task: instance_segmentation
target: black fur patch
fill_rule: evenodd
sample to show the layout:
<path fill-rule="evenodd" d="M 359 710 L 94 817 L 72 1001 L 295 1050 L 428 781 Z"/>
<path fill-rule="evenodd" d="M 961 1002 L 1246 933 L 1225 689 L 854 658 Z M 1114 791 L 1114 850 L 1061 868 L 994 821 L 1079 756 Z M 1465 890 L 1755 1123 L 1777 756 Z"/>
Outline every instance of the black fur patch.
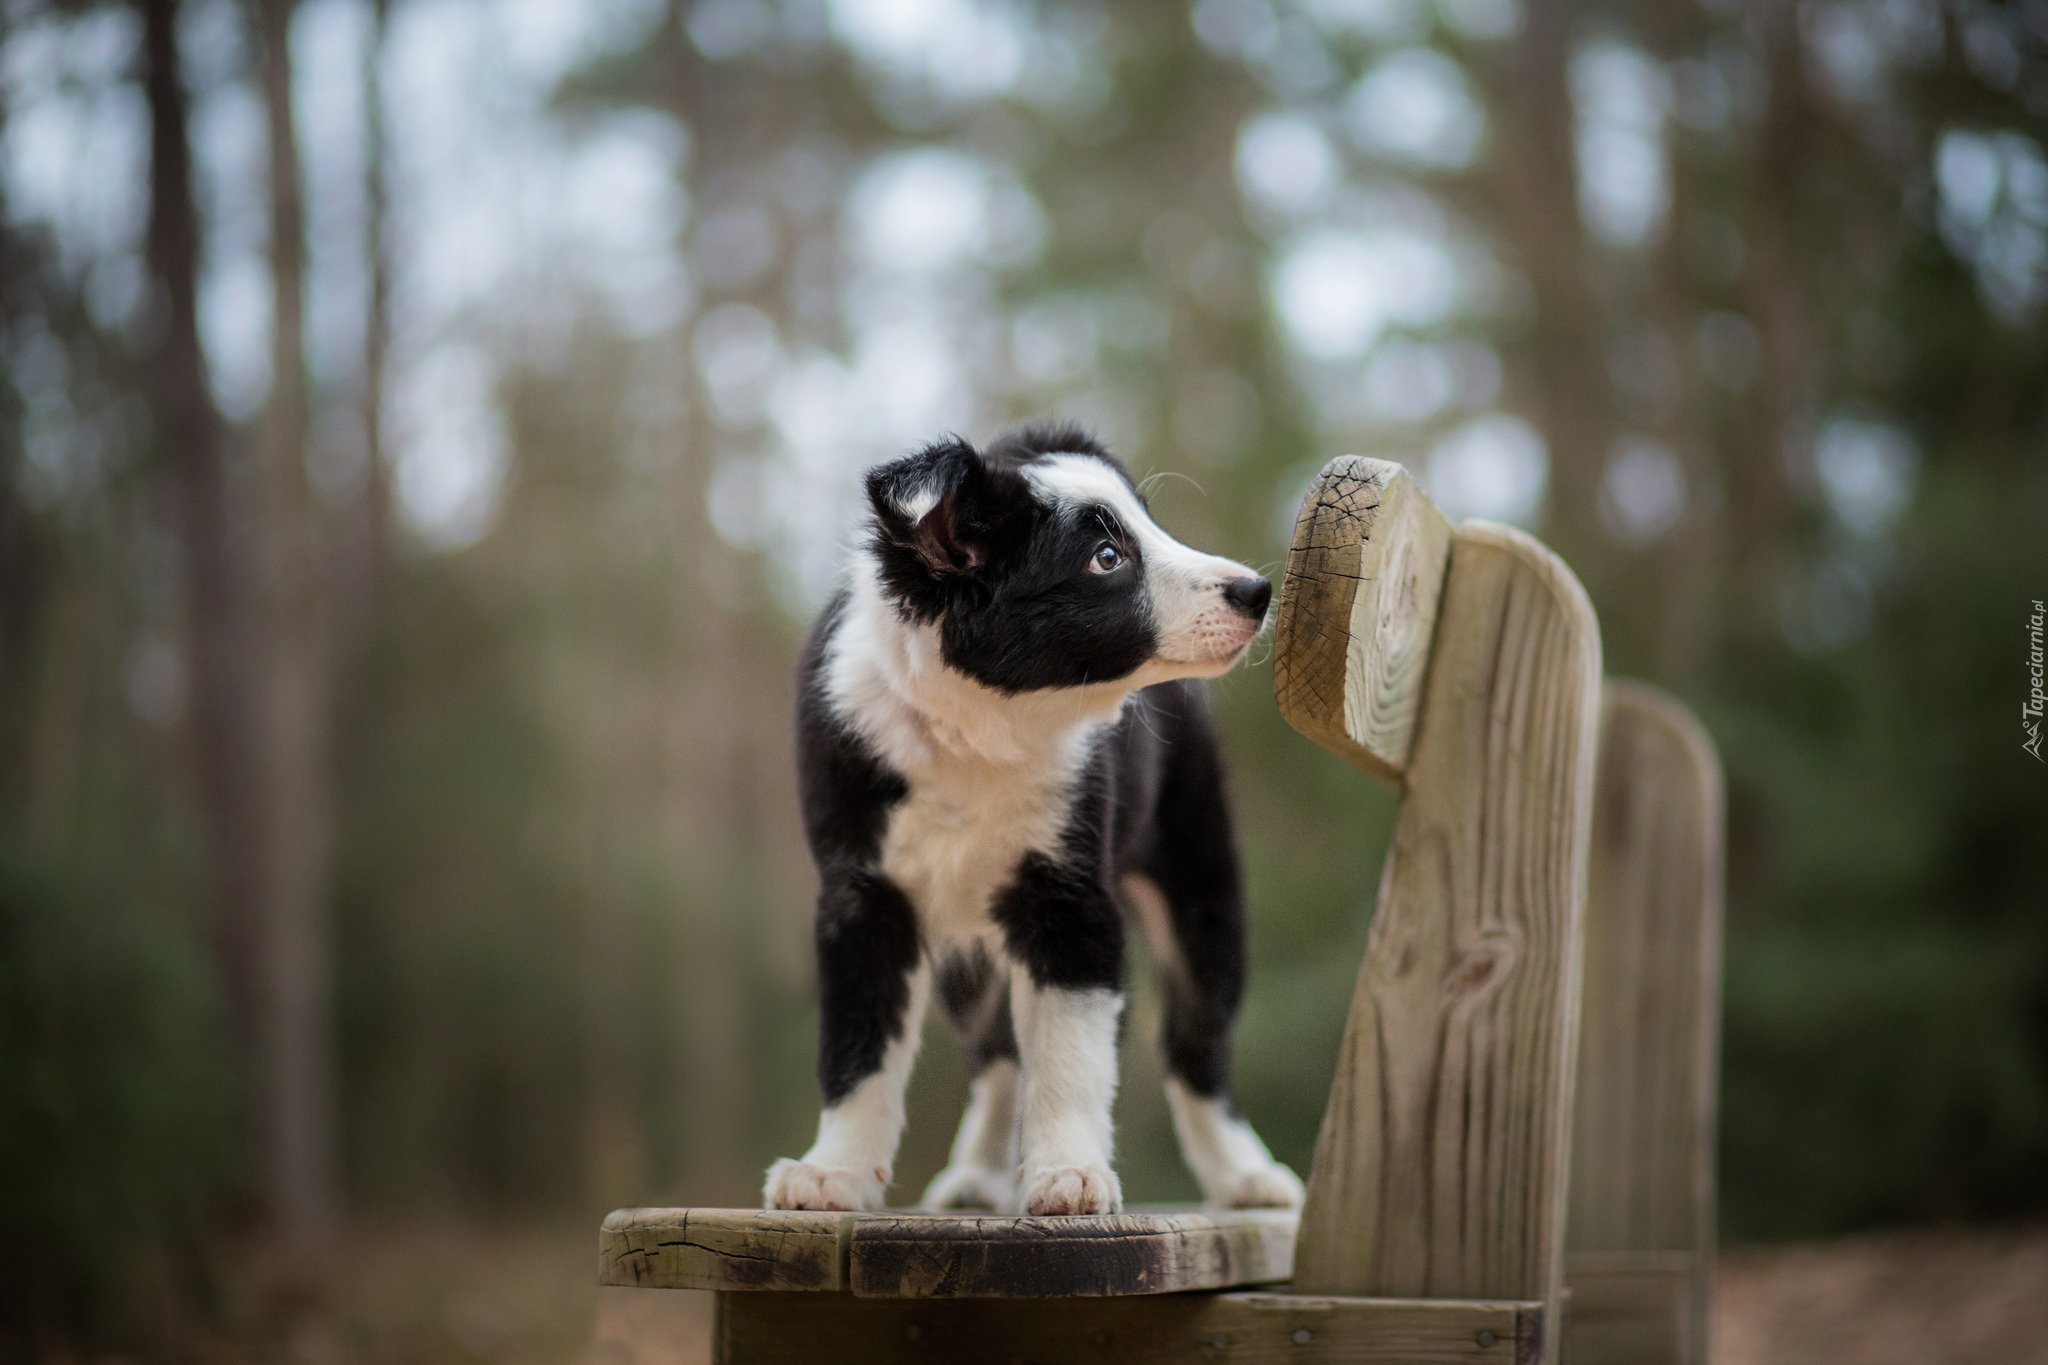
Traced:
<path fill-rule="evenodd" d="M 1007 949 L 1040 987 L 1121 989 L 1123 974 L 1123 921 L 1110 886 L 1105 846 L 1111 801 L 1112 750 L 1102 744 L 1077 783 L 1057 860 L 1035 851 L 1025 854 L 1010 885 L 997 896 L 990 916 L 1004 933 Z"/>
<path fill-rule="evenodd" d="M 902 1035 L 909 996 L 909 977 L 923 950 L 915 911 L 900 889 L 886 877 L 865 870 L 842 868 L 826 879 L 819 896 L 816 930 L 820 993 L 820 1044 L 816 1069 L 825 1104 L 830 1107 L 881 1067 L 888 1045 Z"/>
<path fill-rule="evenodd" d="M 832 713 L 820 691 L 824 649 L 845 614 L 843 593 L 830 604 L 815 627 L 799 662 L 797 736 L 799 791 L 805 830 L 821 878 L 815 928 L 821 1002 L 817 1072 L 826 1105 L 834 1104 L 881 1065 L 888 1044 L 901 1035 L 909 996 L 909 977 L 922 951 L 915 911 L 899 888 L 873 869 L 890 811 L 909 791 L 903 776 L 880 763 L 867 744 Z"/>
<path fill-rule="evenodd" d="M 936 990 L 963 1043 L 970 1072 L 977 1074 L 989 1063 L 999 1058 L 1017 1059 L 1019 1055 L 1012 1019 L 1007 975 L 1000 970 L 979 942 L 968 952 L 950 954 L 939 964 Z"/>
<path fill-rule="evenodd" d="M 1199 691 L 1186 683 L 1148 688 L 1138 696 L 1144 711 L 1133 730 L 1153 736 L 1158 747 L 1156 782 L 1140 838 L 1132 840 L 1130 869 L 1146 874 L 1162 892 L 1179 955 L 1178 969 L 1160 973 L 1165 1010 L 1162 1041 L 1170 1071 L 1201 1097 L 1224 1096 L 1228 1084 L 1230 1027 L 1243 995 L 1247 971 L 1242 881 L 1220 753 Z"/>

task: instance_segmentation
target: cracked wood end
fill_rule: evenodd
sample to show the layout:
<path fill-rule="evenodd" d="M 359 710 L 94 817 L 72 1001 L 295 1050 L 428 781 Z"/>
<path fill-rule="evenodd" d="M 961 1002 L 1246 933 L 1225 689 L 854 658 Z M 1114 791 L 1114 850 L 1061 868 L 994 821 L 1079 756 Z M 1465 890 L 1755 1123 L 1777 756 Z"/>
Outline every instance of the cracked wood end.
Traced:
<path fill-rule="evenodd" d="M 610 1286 L 730 1290 L 839 1290 L 847 1287 L 847 1248 L 856 1216 L 852 1213 L 705 1208 L 631 1208 L 614 1211 L 604 1220 L 600 1234 L 599 1283 Z"/>
<path fill-rule="evenodd" d="M 1454 533 L 1451 525 L 1399 463 L 1344 455 L 1327 463 L 1302 502 L 1281 584 L 1274 659 L 1275 691 L 1282 714 L 1297 730 L 1371 774 L 1398 786 L 1406 773 Z"/>

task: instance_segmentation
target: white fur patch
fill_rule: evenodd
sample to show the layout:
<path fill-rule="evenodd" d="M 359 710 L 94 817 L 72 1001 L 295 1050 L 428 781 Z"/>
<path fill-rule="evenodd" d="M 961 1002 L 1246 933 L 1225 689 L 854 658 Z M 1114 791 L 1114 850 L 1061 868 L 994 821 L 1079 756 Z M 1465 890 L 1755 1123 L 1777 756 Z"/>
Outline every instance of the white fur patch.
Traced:
<path fill-rule="evenodd" d="M 895 505 L 899 512 L 914 524 L 922 521 L 938 504 L 939 494 L 935 488 L 926 486 L 896 500 Z"/>
<path fill-rule="evenodd" d="M 1275 1161 L 1255 1131 L 1220 1099 L 1198 1097 L 1176 1078 L 1169 1077 L 1165 1089 L 1182 1153 L 1209 1203 L 1230 1207 L 1299 1207 L 1305 1198 L 1302 1183 L 1291 1169 Z"/>
<path fill-rule="evenodd" d="M 922 1202 L 929 1209 L 972 1207 L 1007 1213 L 1014 1210 L 1020 1134 L 1019 1071 L 1015 1062 L 1003 1057 L 989 1063 L 973 1081 L 969 1104 L 953 1144 L 947 1165 L 929 1185 Z"/>
<path fill-rule="evenodd" d="M 1104 989 L 1073 990 L 1036 987 L 1023 967 L 1013 967 L 1011 983 L 1013 1014 L 1023 1069 L 1021 1202 L 1029 1214 L 1114 1212 L 1121 1208 L 1121 1191 L 1112 1168 L 1113 1146 L 1112 1108 L 1118 1082 L 1116 1032 L 1123 1001 L 1120 993 Z"/>

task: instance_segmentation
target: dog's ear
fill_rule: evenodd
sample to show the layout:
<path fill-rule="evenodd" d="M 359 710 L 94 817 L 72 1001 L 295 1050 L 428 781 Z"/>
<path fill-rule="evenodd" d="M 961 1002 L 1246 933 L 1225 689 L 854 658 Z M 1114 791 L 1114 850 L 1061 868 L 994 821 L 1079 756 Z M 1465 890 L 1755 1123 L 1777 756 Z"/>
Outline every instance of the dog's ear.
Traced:
<path fill-rule="evenodd" d="M 988 559 L 991 535 L 1001 515 L 1001 482 L 972 446 L 956 437 L 939 441 L 910 456 L 870 470 L 866 487 L 879 537 L 886 544 L 912 553 L 930 575 L 943 578 L 971 574 Z"/>

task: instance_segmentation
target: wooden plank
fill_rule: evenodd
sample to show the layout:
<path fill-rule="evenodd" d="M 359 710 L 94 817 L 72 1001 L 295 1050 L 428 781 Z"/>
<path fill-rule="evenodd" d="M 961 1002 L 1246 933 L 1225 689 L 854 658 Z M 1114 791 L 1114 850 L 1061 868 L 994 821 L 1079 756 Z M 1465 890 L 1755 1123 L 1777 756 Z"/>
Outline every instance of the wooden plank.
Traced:
<path fill-rule="evenodd" d="M 1557 557 L 1515 529 L 1467 521 L 1454 544 L 1408 776 L 1366 953 L 1314 1162 L 1296 1254 L 1297 1291 L 1392 1297 L 1559 1299 L 1582 932 L 1602 663 L 1596 622 L 1583 590 Z"/>
<path fill-rule="evenodd" d="M 1703 1343 L 1692 1303 L 1697 1266 L 1693 1255 L 1683 1252 L 1641 1252 L 1633 1253 L 1566 1253 L 1566 1274 L 1573 1302 L 1566 1329 L 1566 1357 L 1575 1365 L 1645 1365 L 1687 1359 L 1697 1343 Z"/>
<path fill-rule="evenodd" d="M 880 1215 L 860 1218 L 853 1230 L 849 1286 L 856 1295 L 875 1297 L 1051 1297 L 1137 1295 L 1276 1282 L 1290 1276 L 1298 1214 L 1291 1209 L 1189 1211 L 1164 1215 L 1147 1212 L 1059 1218 L 1033 1218 L 990 1215 Z"/>
<path fill-rule="evenodd" d="M 1370 773 L 1398 785 L 1407 766 L 1453 534 L 1451 525 L 1399 464 L 1345 455 L 1326 465 L 1302 503 L 1280 588 L 1274 660 L 1275 691 L 1281 711 L 1296 729 Z"/>
<path fill-rule="evenodd" d="M 1692 715 L 1677 701 L 1644 685 L 1610 681 L 1606 687 L 1586 919 L 1585 978 L 1567 1246 L 1577 1265 L 1592 1265 L 1591 1254 L 1680 1253 L 1692 1276 L 1675 1321 L 1662 1335 L 1669 1352 L 1647 1355 L 1638 1332 L 1625 1345 L 1628 1355 L 1607 1354 L 1599 1342 L 1619 1338 L 1604 1328 L 1581 1347 L 1574 1318 L 1574 1359 L 1595 1365 L 1626 1359 L 1648 1365 L 1701 1365 L 1706 1359 L 1714 1241 L 1714 1183 L 1723 855 L 1723 784 L 1713 745 Z"/>
<path fill-rule="evenodd" d="M 600 1281 L 605 1284 L 661 1288 L 810 1291 L 846 1289 L 867 1296 L 946 1297 L 1042 1297 L 1138 1295 L 1272 1283 L 1290 1274 L 1297 1215 L 1293 1210 L 1137 1208 L 1116 1215 L 1040 1218 L 946 1212 L 828 1213 L 742 1209 L 628 1209 L 607 1217 L 601 1234 Z"/>
<path fill-rule="evenodd" d="M 908 1365 L 1027 1361 L 1035 1365 L 1082 1362 L 1146 1365 L 1207 1360 L 1298 1365 L 1437 1365 L 1478 1362 L 1488 1365 L 1533 1365 L 1540 1361 L 1544 1307 L 1536 1302 L 1399 1301 L 1243 1293 L 1070 1300 L 1052 1304 L 1010 1299 L 862 1299 L 849 1294 L 722 1294 L 718 1298 L 713 1359 L 723 1365 L 812 1365 L 823 1358 L 855 1365 L 887 1361 Z"/>
<path fill-rule="evenodd" d="M 598 1278 L 601 1285 L 677 1289 L 826 1291 L 846 1288 L 847 1245 L 855 1213 L 738 1209 L 631 1208 L 614 1211 L 602 1222 Z"/>

